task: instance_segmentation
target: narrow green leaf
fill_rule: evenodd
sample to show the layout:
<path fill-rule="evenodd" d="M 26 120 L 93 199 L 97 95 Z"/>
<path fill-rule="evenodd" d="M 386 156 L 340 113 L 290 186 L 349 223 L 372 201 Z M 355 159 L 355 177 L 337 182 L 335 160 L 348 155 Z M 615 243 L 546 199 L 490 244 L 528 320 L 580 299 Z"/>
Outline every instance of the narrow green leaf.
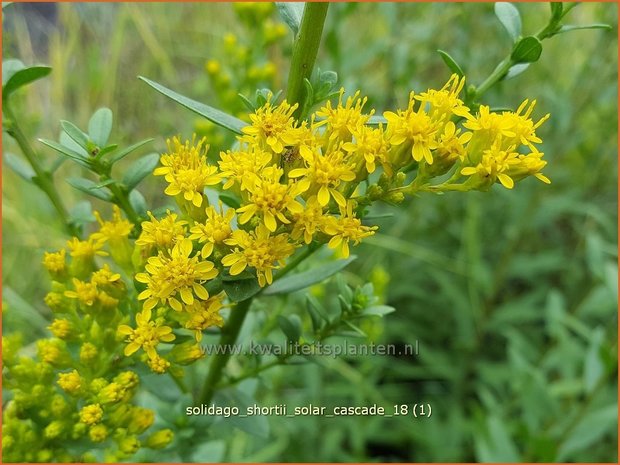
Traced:
<path fill-rule="evenodd" d="M 118 144 L 113 144 L 104 147 L 100 149 L 96 156 L 97 156 L 98 160 L 109 153 L 113 152 L 118 148 Z"/>
<path fill-rule="evenodd" d="M 560 447 L 556 460 L 559 462 L 564 461 L 570 457 L 574 453 L 585 449 L 592 445 L 608 432 L 611 437 L 617 435 L 614 431 L 618 421 L 618 412 L 616 404 L 612 404 L 594 411 L 591 411 L 583 417 L 568 437 Z"/>
<path fill-rule="evenodd" d="M 459 77 L 463 77 L 465 73 L 455 60 L 446 52 L 442 50 L 437 50 L 445 64 L 452 72 L 457 74 Z"/>
<path fill-rule="evenodd" d="M 283 21 L 287 24 L 294 34 L 296 36 L 298 33 L 303 15 L 305 3 L 301 2 L 275 2 L 279 14 Z"/>
<path fill-rule="evenodd" d="M 387 124 L 387 119 L 384 117 L 380 115 L 374 115 L 372 116 L 371 116 L 367 123 L 368 125 L 372 125 Z"/>
<path fill-rule="evenodd" d="M 202 116 L 216 124 L 238 134 L 242 133 L 241 129 L 247 126 L 247 123 L 224 112 L 202 103 L 196 101 L 175 92 L 145 77 L 139 76 L 139 79 L 145 82 L 159 92 L 177 102 L 186 108 Z"/>
<path fill-rule="evenodd" d="M 138 214 L 146 216 L 146 213 L 148 208 L 146 203 L 146 199 L 144 197 L 141 192 L 134 188 L 129 195 L 129 201 L 131 205 Z"/>
<path fill-rule="evenodd" d="M 542 45 L 539 39 L 533 36 L 529 36 L 520 40 L 515 46 L 511 55 L 512 60 L 517 63 L 529 63 L 536 62 L 540 58 L 542 51 Z"/>
<path fill-rule="evenodd" d="M 591 335 L 589 346 L 585 356 L 584 365 L 584 372 L 583 376 L 585 390 L 588 395 L 593 391 L 599 380 L 604 373 L 604 365 L 600 354 L 605 335 L 602 327 L 597 327 Z"/>
<path fill-rule="evenodd" d="M 278 319 L 278 323 L 281 329 L 286 336 L 289 341 L 293 343 L 298 342 L 300 338 L 301 334 L 301 321 L 298 315 L 291 315 L 287 317 L 279 314 Z"/>
<path fill-rule="evenodd" d="M 504 79 L 510 79 L 517 76 L 522 73 L 528 68 L 530 64 L 528 63 L 518 63 L 520 64 L 513 65 L 508 71 Z"/>
<path fill-rule="evenodd" d="M 380 316 L 382 317 L 395 311 L 395 308 L 385 305 L 375 305 L 377 306 L 372 306 L 365 309 L 361 312 L 361 315 L 368 316 Z"/>
<path fill-rule="evenodd" d="M 287 276 L 275 282 L 265 290 L 264 295 L 273 295 L 293 292 L 305 288 L 322 281 L 335 274 L 343 269 L 356 259 L 356 256 L 350 256 L 348 259 L 331 262 L 313 269 L 303 272 Z"/>
<path fill-rule="evenodd" d="M 64 132 L 83 149 L 88 151 L 90 141 L 89 137 L 76 126 L 72 123 L 68 121 L 61 120 L 60 124 Z"/>
<path fill-rule="evenodd" d="M 82 157 L 86 159 L 90 158 L 88 151 L 73 140 L 65 131 L 61 129 L 59 135 L 59 143 L 63 146 L 82 156 Z"/>
<path fill-rule="evenodd" d="M 95 221 L 96 219 L 92 212 L 92 206 L 90 202 L 86 200 L 79 202 L 73 207 L 69 213 L 72 224 L 77 226 L 81 226 Z"/>
<path fill-rule="evenodd" d="M 108 108 L 103 107 L 97 110 L 92 116 L 88 125 L 88 134 L 91 140 L 99 147 L 103 147 L 107 144 L 112 127 L 113 119 L 112 111 Z"/>
<path fill-rule="evenodd" d="M 123 177 L 122 182 L 129 191 L 135 187 L 147 176 L 152 173 L 159 162 L 159 154 L 153 153 L 140 158 L 136 161 L 128 168 Z"/>
<path fill-rule="evenodd" d="M 7 62 L 8 68 L 6 72 L 11 76 L 5 82 L 3 81 L 2 98 L 5 99 L 18 89 L 46 76 L 51 73 L 51 68 L 46 66 L 35 66 L 18 69 L 18 62 L 11 60 L 9 64 Z M 5 71 L 5 62 L 3 62 L 3 74 Z"/>
<path fill-rule="evenodd" d="M 607 24 L 598 23 L 593 24 L 585 25 L 563 25 L 560 29 L 556 34 L 564 33 L 577 30 L 582 30 L 599 29 L 610 30 L 613 28 Z"/>
<path fill-rule="evenodd" d="M 236 196 L 233 194 L 229 192 L 220 192 L 219 195 L 219 199 L 226 205 L 230 207 L 235 209 L 240 208 L 240 199 Z"/>
<path fill-rule="evenodd" d="M 31 166 L 19 157 L 12 153 L 6 152 L 3 157 L 5 164 L 11 168 L 15 173 L 27 181 L 31 181 L 35 175 L 35 173 Z"/>
<path fill-rule="evenodd" d="M 3 61 L 2 66 L 2 85 L 4 86 L 13 75 L 17 72 L 21 70 L 25 69 L 25 66 L 21 60 L 15 59 L 8 59 Z"/>
<path fill-rule="evenodd" d="M 146 144 L 155 140 L 151 138 L 149 139 L 145 139 L 122 150 L 110 157 L 110 163 L 113 164 L 122 159 L 137 149 Z"/>
<path fill-rule="evenodd" d="M 97 184 L 90 180 L 83 178 L 67 178 L 66 181 L 73 187 L 87 194 L 100 199 L 108 202 L 112 200 L 112 195 L 106 190 L 97 187 Z"/>
<path fill-rule="evenodd" d="M 515 6 L 507 2 L 497 2 L 495 5 L 495 13 L 498 18 L 513 40 L 513 43 L 517 41 L 521 34 L 521 20 L 519 12 Z"/>
<path fill-rule="evenodd" d="M 90 168 L 90 164 L 88 160 L 83 156 L 68 148 L 53 141 L 46 139 L 38 139 L 40 142 L 58 152 L 62 155 L 67 157 L 75 161 L 79 164 L 85 167 Z"/>
<path fill-rule="evenodd" d="M 261 289 L 256 278 L 252 277 L 251 279 L 241 279 L 233 281 L 224 280 L 222 283 L 223 288 L 227 295 L 233 302 L 237 302 L 245 300 L 257 294 Z"/>

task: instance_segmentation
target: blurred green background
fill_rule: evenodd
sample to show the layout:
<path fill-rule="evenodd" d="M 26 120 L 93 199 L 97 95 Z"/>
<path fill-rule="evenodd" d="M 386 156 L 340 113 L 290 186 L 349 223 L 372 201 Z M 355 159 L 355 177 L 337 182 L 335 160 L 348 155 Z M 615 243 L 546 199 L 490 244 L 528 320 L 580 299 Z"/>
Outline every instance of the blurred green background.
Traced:
<path fill-rule="evenodd" d="M 242 461 L 564 461 L 617 462 L 617 4 L 588 2 L 571 11 L 567 23 L 610 23 L 612 30 L 574 31 L 545 41 L 542 57 L 524 73 L 493 88 L 483 99 L 493 106 L 515 108 L 525 97 L 538 99 L 537 118 L 548 112 L 552 118 L 540 128 L 551 186 L 529 179 L 510 192 L 498 186 L 490 192 L 417 197 L 398 207 L 378 206 L 375 212 L 393 214 L 379 221 L 381 231 L 354 252 L 361 258 L 345 272 L 350 283 L 373 282 L 385 302 L 398 310 L 367 329 L 374 340 L 389 343 L 420 343 L 418 357 L 352 357 L 326 361 L 325 366 L 309 365 L 276 368 L 245 386 L 261 405 L 342 405 L 431 403 L 434 415 L 429 419 L 362 417 L 340 418 L 259 418 L 236 429 L 226 422 L 211 427 L 209 439 L 185 438 L 185 455 L 161 454 L 145 460 Z M 92 112 L 100 106 L 110 107 L 116 116 L 111 142 L 128 143 L 154 136 L 152 150 L 161 151 L 168 136 L 196 131 L 209 135 L 215 148 L 223 148 L 231 139 L 135 79 L 142 74 L 191 97 L 236 113 L 243 109 L 235 89 L 250 95 L 255 87 L 285 88 L 293 34 L 282 30 L 275 9 L 263 9 L 258 22 L 251 8 L 233 8 L 231 4 L 167 3 L 13 4 L 3 10 L 3 58 L 20 58 L 26 65 L 44 63 L 53 67 L 52 75 L 20 92 L 18 108 L 27 132 L 42 158 L 50 162 L 56 156 L 35 138 L 57 139 L 62 118 L 85 127 Z M 493 13 L 493 3 L 358 4 L 331 4 L 317 67 L 338 72 L 340 82 L 350 93 L 359 88 L 378 113 L 405 103 L 410 89 L 439 88 L 450 75 L 436 50 L 447 50 L 464 68 L 469 82 L 478 85 L 510 50 L 510 39 Z M 51 315 L 42 302 L 49 285 L 40 263 L 42 252 L 63 246 L 66 239 L 46 197 L 3 165 L 3 329 L 24 331 L 31 340 L 43 335 Z M 549 3 L 519 4 L 525 34 L 533 34 L 547 23 Z M 56 174 L 56 183 L 70 208 L 84 198 L 62 180 L 80 169 L 65 163 Z M 164 204 L 160 181 L 148 178 L 140 188 L 153 208 Z M 3 134 L 4 151 L 21 155 L 18 148 Z M 285 311 L 294 313 L 298 300 L 294 295 Z M 169 415 L 182 414 L 183 405 L 175 405 Z"/>

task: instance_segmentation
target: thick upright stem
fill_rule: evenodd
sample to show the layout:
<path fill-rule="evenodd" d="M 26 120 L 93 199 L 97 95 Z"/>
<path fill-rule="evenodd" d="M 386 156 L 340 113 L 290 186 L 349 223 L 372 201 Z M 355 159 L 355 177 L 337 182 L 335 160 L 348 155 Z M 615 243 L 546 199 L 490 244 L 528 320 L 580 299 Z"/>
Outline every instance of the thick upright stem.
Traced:
<path fill-rule="evenodd" d="M 4 100 L 4 108 L 5 116 L 8 120 L 6 127 L 8 134 L 13 137 L 21 149 L 36 175 L 35 183 L 47 196 L 56 210 L 62 221 L 67 232 L 72 235 L 78 235 L 78 230 L 70 221 L 69 216 L 62 200 L 54 185 L 51 174 L 42 167 L 39 159 L 31 145 L 19 126 L 10 106 L 8 102 Z"/>
<path fill-rule="evenodd" d="M 289 74 L 287 94 L 287 101 L 292 105 L 296 103 L 299 105 L 295 113 L 295 117 L 299 118 L 303 109 L 306 96 L 304 90 L 304 79 L 309 79 L 312 73 L 318 51 L 319 46 L 324 24 L 328 9 L 329 3 L 319 3 L 309 2 L 305 5 L 304 12 L 299 31 L 294 43 L 292 60 Z"/>
<path fill-rule="evenodd" d="M 238 303 L 236 307 L 231 310 L 230 318 L 222 330 L 219 343 L 221 351 L 213 355 L 208 374 L 205 380 L 200 397 L 200 402 L 207 404 L 211 402 L 217 385 L 221 377 L 223 370 L 227 363 L 232 353 L 232 346 L 236 341 L 243 323 L 251 305 L 252 297 Z"/>

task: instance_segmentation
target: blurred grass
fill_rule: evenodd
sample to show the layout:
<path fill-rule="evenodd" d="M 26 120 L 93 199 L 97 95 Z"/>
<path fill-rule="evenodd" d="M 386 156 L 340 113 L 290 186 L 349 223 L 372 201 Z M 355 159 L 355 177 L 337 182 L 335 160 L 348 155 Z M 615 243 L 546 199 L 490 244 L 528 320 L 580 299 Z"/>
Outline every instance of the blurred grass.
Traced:
<path fill-rule="evenodd" d="M 271 439 L 267 442 L 222 424 L 212 438 L 225 440 L 225 459 L 232 461 L 522 461 L 617 461 L 617 407 L 617 4 L 588 2 L 570 12 L 570 23 L 604 22 L 613 25 L 613 31 L 579 31 L 545 40 L 542 58 L 523 74 L 496 87 L 483 98 L 492 105 L 516 107 L 524 97 L 538 99 L 537 116 L 550 111 L 551 119 L 540 129 L 551 186 L 528 179 L 511 192 L 498 188 L 487 194 L 420 196 L 399 207 L 377 206 L 376 211 L 395 215 L 380 221 L 380 232 L 357 252 L 363 258 L 349 279 L 362 281 L 382 271 L 392 276 L 384 299 L 399 310 L 374 328 L 384 342 L 421 342 L 419 359 L 389 357 L 326 361 L 326 367 L 311 365 L 273 369 L 258 387 L 259 404 L 358 405 L 385 400 L 386 405 L 424 401 L 433 404 L 434 416 L 420 424 L 409 418 L 269 419 Z M 166 136 L 191 133 L 195 117 L 147 88 L 134 77 L 142 73 L 198 100 L 213 101 L 203 70 L 204 60 L 216 55 L 224 33 L 245 34 L 228 4 L 58 4 L 57 22 L 47 22 L 22 5 L 13 5 L 4 10 L 4 57 L 18 57 L 26 63 L 46 62 L 55 69 L 49 79 L 33 85 L 22 95 L 21 110 L 31 137 L 57 138 L 60 118 L 83 125 L 98 106 L 111 106 L 115 114 L 113 140 L 123 143 L 155 136 L 154 148 L 161 150 Z M 509 40 L 493 13 L 492 4 L 361 4 L 332 4 L 318 66 L 336 70 L 347 90 L 361 89 L 379 111 L 405 102 L 409 90 L 440 86 L 449 75 L 436 50 L 446 50 L 464 67 L 470 83 L 479 84 L 509 50 Z M 41 301 L 48 285 L 39 263 L 42 251 L 59 247 L 64 240 L 45 197 L 5 168 L 3 172 L 3 286 L 11 307 L 5 315 L 5 328 L 42 328 L 44 322 L 30 317 L 37 312 L 50 317 Z M 525 33 L 534 33 L 546 23 L 548 4 L 520 4 Z M 57 184 L 70 206 L 80 199 L 62 180 L 76 169 L 65 165 L 57 175 Z M 161 205 L 160 183 L 149 179 L 143 191 L 152 204 Z M 42 155 L 50 161 L 55 156 L 37 144 Z M 20 152 L 5 138 L 5 150 Z M 285 78 L 287 60 L 280 71 Z"/>

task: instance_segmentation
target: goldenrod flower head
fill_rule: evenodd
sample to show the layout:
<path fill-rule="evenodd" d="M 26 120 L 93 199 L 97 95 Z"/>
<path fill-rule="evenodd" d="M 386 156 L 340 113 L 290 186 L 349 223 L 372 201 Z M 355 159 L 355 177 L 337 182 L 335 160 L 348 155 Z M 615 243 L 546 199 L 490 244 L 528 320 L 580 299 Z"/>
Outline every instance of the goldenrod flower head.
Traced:
<path fill-rule="evenodd" d="M 89 437 L 93 442 L 98 443 L 103 442 L 107 438 L 108 434 L 108 429 L 105 425 L 101 424 L 93 425 L 89 430 Z"/>
<path fill-rule="evenodd" d="M 348 201 L 346 207 L 340 207 L 341 216 L 338 218 L 334 217 L 330 217 L 322 229 L 327 235 L 332 236 L 327 247 L 334 249 L 339 249 L 343 258 L 349 257 L 349 242 L 352 241 L 354 245 L 359 244 L 363 238 L 373 235 L 375 230 L 379 228 L 376 226 L 369 227 L 362 224 L 360 219 L 355 216 L 353 210 L 354 202 Z"/>
<path fill-rule="evenodd" d="M 225 241 L 228 245 L 235 247 L 233 252 L 223 257 L 222 262 L 224 266 L 230 267 L 229 272 L 233 276 L 242 273 L 248 266 L 256 269 L 259 285 L 262 287 L 273 282 L 272 270 L 284 264 L 285 259 L 294 253 L 295 246 L 289 242 L 289 235 L 284 233 L 271 236 L 268 228 L 261 223 L 254 231 L 248 232 L 241 230 L 234 231 L 231 238 Z"/>
<path fill-rule="evenodd" d="M 310 244 L 315 234 L 320 231 L 327 220 L 327 216 L 323 212 L 323 207 L 317 200 L 316 196 L 312 196 L 307 200 L 303 210 L 299 213 L 293 215 L 293 229 L 291 233 L 291 239 L 298 240 L 303 236 L 304 241 L 306 244 Z"/>
<path fill-rule="evenodd" d="M 247 189 L 254 184 L 257 176 L 262 170 L 266 166 L 272 161 L 272 155 L 268 152 L 254 145 L 250 147 L 234 151 L 220 152 L 220 161 L 218 161 L 222 176 L 227 179 L 223 187 L 224 189 L 228 189 L 237 183 L 242 191 Z"/>
<path fill-rule="evenodd" d="M 337 189 L 341 182 L 350 182 L 355 180 L 356 175 L 354 170 L 356 166 L 345 160 L 345 154 L 339 149 L 330 151 L 323 155 L 317 152 L 312 152 L 307 149 L 302 148 L 301 153 L 307 167 L 294 169 L 289 172 L 289 178 L 295 178 L 304 177 L 300 184 L 306 191 L 311 185 L 312 187 L 309 192 L 313 193 L 316 191 L 318 201 L 321 206 L 326 206 L 332 197 L 339 205 L 346 206 L 346 201 L 344 197 Z"/>
<path fill-rule="evenodd" d="M 237 213 L 241 214 L 239 218 L 239 224 L 245 224 L 255 215 L 261 215 L 264 224 L 269 231 L 274 232 L 277 228 L 277 220 L 284 224 L 291 223 L 284 213 L 289 212 L 293 214 L 301 212 L 303 208 L 301 204 L 294 199 L 308 188 L 308 184 L 291 182 L 284 184 L 280 183 L 280 179 L 283 174 L 281 169 L 274 166 L 264 170 L 261 177 L 257 179 L 253 186 L 249 190 L 249 198 L 243 207 L 237 209 Z"/>
<path fill-rule="evenodd" d="M 430 89 L 426 92 L 418 94 L 415 98 L 424 104 L 429 104 L 429 113 L 432 117 L 441 119 L 445 118 L 449 118 L 454 115 L 462 117 L 466 117 L 470 116 L 469 110 L 464 104 L 462 100 L 458 97 L 465 84 L 465 77 L 459 78 L 458 74 L 453 74 L 441 90 Z"/>
<path fill-rule="evenodd" d="M 285 100 L 280 104 L 275 107 L 269 100 L 263 106 L 257 109 L 255 113 L 250 114 L 251 125 L 243 128 L 242 131 L 245 135 L 241 140 L 251 143 L 257 143 L 264 148 L 268 148 L 276 154 L 283 153 L 285 145 L 284 140 L 289 132 L 295 127 L 295 121 L 292 115 L 298 107 L 297 103 L 291 107 Z"/>
<path fill-rule="evenodd" d="M 126 219 L 122 218 L 120 209 L 117 205 L 113 205 L 113 217 L 112 221 L 103 221 L 99 212 L 95 211 L 94 215 L 99 223 L 100 227 L 99 231 L 91 235 L 91 238 L 96 241 L 106 242 L 107 241 L 114 243 L 127 238 L 133 229 L 133 224 Z"/>
<path fill-rule="evenodd" d="M 108 264 L 104 264 L 102 268 L 93 273 L 91 278 L 91 282 L 97 286 L 103 287 L 107 286 L 112 285 L 119 282 L 121 278 L 121 274 L 112 272 Z"/>
<path fill-rule="evenodd" d="M 132 389 L 137 386 L 138 386 L 139 382 L 139 378 L 137 374 L 131 371 L 126 371 L 121 373 L 114 378 L 114 381 L 122 386 L 127 390 Z"/>
<path fill-rule="evenodd" d="M 104 291 L 100 291 L 98 294 L 97 298 L 102 307 L 107 309 L 111 309 L 115 308 L 119 304 L 119 300 L 113 297 Z"/>
<path fill-rule="evenodd" d="M 223 319 L 219 313 L 223 305 L 223 294 L 210 297 L 207 301 L 195 301 L 193 305 L 186 307 L 187 312 L 183 313 L 184 327 L 194 331 L 197 343 L 202 340 L 202 331 L 210 327 L 215 326 L 219 327 L 223 326 Z"/>
<path fill-rule="evenodd" d="M 201 251 L 202 258 L 206 258 L 211 255 L 214 245 L 220 244 L 232 234 L 232 230 L 230 224 L 235 216 L 235 210 L 231 208 L 224 213 L 222 205 L 220 202 L 220 212 L 218 213 L 213 205 L 206 208 L 207 220 L 203 223 L 196 223 L 190 230 L 191 234 L 189 237 L 190 240 L 198 240 L 199 243 L 205 243 Z"/>
<path fill-rule="evenodd" d="M 504 150 L 501 149 L 501 135 L 489 149 L 483 151 L 482 160 L 475 166 L 465 167 L 461 170 L 461 174 L 467 176 L 475 176 L 479 187 L 484 189 L 489 187 L 497 180 L 508 189 L 514 188 L 514 180 L 507 173 L 511 167 L 519 163 L 518 154 L 514 152 L 515 147 L 511 146 Z"/>
<path fill-rule="evenodd" d="M 120 452 L 124 454 L 131 455 L 135 454 L 140 448 L 140 442 L 137 437 L 133 436 L 128 436 L 120 440 L 118 444 Z"/>
<path fill-rule="evenodd" d="M 97 300 L 99 294 L 96 284 L 91 282 L 85 282 L 81 281 L 74 277 L 72 281 L 75 290 L 71 291 L 72 290 L 65 291 L 64 296 L 74 299 L 78 299 L 80 303 L 89 307 L 93 306 Z"/>
<path fill-rule="evenodd" d="M 90 362 L 96 358 L 98 354 L 98 350 L 96 346 L 89 342 L 85 342 L 80 349 L 80 361 L 84 363 Z"/>
<path fill-rule="evenodd" d="M 154 357 L 150 357 L 147 362 L 152 371 L 156 373 L 161 374 L 165 373 L 170 366 L 170 364 L 167 360 L 160 356 L 156 354 Z"/>
<path fill-rule="evenodd" d="M 83 385 L 83 380 L 76 370 L 66 373 L 59 373 L 58 378 L 58 383 L 59 387 L 69 394 L 75 395 L 75 394 L 79 393 Z"/>
<path fill-rule="evenodd" d="M 122 400 L 125 394 L 125 388 L 116 382 L 112 382 L 108 384 L 98 392 L 98 399 L 102 404 L 113 403 L 120 402 L 118 401 Z"/>
<path fill-rule="evenodd" d="M 156 432 L 149 436 L 146 441 L 146 446 L 153 449 L 160 449 L 164 448 L 169 445 L 172 441 L 174 437 L 174 433 L 169 429 L 164 429 Z"/>
<path fill-rule="evenodd" d="M 100 249 L 103 247 L 103 242 L 95 240 L 92 235 L 86 240 L 81 242 L 76 236 L 67 242 L 67 246 L 70 251 L 70 256 L 77 259 L 86 259 L 84 260 L 92 259 L 96 255 L 104 256 L 109 255 Z"/>
<path fill-rule="evenodd" d="M 219 61 L 215 59 L 209 59 L 205 64 L 205 68 L 208 74 L 214 75 L 221 71 L 221 65 Z"/>
<path fill-rule="evenodd" d="M 388 134 L 389 142 L 393 145 L 399 145 L 406 143 L 411 145 L 411 153 L 414 160 L 419 162 L 424 160 L 429 164 L 433 164 L 433 157 L 431 151 L 437 148 L 436 133 L 440 129 L 441 121 L 435 120 L 428 115 L 424 110 L 424 106 L 420 103 L 417 112 L 414 108 L 416 101 L 414 92 L 410 92 L 409 103 L 406 110 L 397 110 L 396 113 L 389 111 L 384 112 L 384 116 L 388 122 Z"/>
<path fill-rule="evenodd" d="M 354 142 L 347 142 L 341 147 L 347 152 L 358 157 L 363 163 L 359 163 L 358 170 L 360 166 L 365 166 L 367 173 L 374 173 L 377 161 L 386 167 L 387 163 L 387 155 L 390 149 L 390 145 L 384 134 L 383 128 L 381 125 L 377 128 L 372 128 L 368 126 L 360 126 L 353 132 Z"/>
<path fill-rule="evenodd" d="M 205 353 L 204 349 L 197 343 L 193 341 L 187 341 L 177 345 L 171 350 L 170 355 L 171 359 L 176 363 L 180 364 L 185 365 L 192 363 L 201 358 L 204 357 Z"/>
<path fill-rule="evenodd" d="M 165 191 L 166 195 L 175 196 L 181 194 L 185 200 L 197 207 L 202 206 L 204 187 L 219 184 L 221 180 L 217 167 L 209 165 L 206 158 L 206 154 L 209 148 L 204 137 L 195 143 L 195 138 L 182 144 L 176 136 L 172 140 L 167 140 L 169 153 L 162 155 L 160 161 L 162 166 L 154 169 L 154 176 L 163 175 L 169 184 Z"/>
<path fill-rule="evenodd" d="M 543 142 L 535 133 L 536 129 L 542 125 L 550 116 L 549 114 L 545 115 L 535 123 L 530 117 L 536 105 L 536 99 L 530 103 L 526 98 L 519 107 L 516 112 L 503 112 L 502 116 L 506 118 L 511 119 L 513 123 L 512 130 L 515 134 L 514 139 L 507 141 L 508 143 L 521 144 L 527 146 L 533 151 L 537 150 L 533 144 L 538 144 Z"/>
<path fill-rule="evenodd" d="M 150 309 L 145 309 L 136 315 L 136 330 L 127 325 L 120 325 L 117 330 L 118 333 L 127 337 L 127 345 L 124 350 L 125 356 L 130 356 L 141 348 L 145 351 L 150 358 L 155 358 L 157 354 L 155 349 L 160 341 L 166 342 L 170 342 L 176 338 L 169 326 L 161 325 L 151 320 L 152 313 Z"/>
<path fill-rule="evenodd" d="M 315 124 L 316 127 L 327 124 L 329 136 L 330 140 L 338 139 L 342 141 L 350 141 L 353 134 L 359 127 L 366 124 L 374 113 L 372 109 L 369 114 L 362 114 L 363 108 L 367 101 L 367 97 L 360 98 L 360 91 L 356 91 L 353 96 L 349 96 L 343 105 L 343 97 L 345 90 L 341 88 L 337 105 L 334 108 L 330 100 L 322 108 L 315 112 L 316 117 L 324 119 Z"/>
<path fill-rule="evenodd" d="M 461 133 L 461 129 L 457 129 L 455 124 L 451 121 L 448 121 L 445 126 L 438 141 L 436 153 L 440 158 L 452 161 L 461 160 L 465 159 L 466 153 L 465 145 L 472 139 L 472 132 L 467 132 Z"/>
<path fill-rule="evenodd" d="M 62 249 L 57 252 L 51 253 L 45 252 L 42 263 L 45 268 L 52 274 L 59 274 L 65 271 L 66 265 L 66 250 Z"/>
<path fill-rule="evenodd" d="M 548 164 L 542 158 L 544 154 L 537 151 L 535 151 L 526 155 L 521 153 L 517 157 L 518 163 L 511 164 L 507 172 L 510 177 L 517 181 L 527 176 L 533 175 L 538 179 L 547 184 L 551 183 L 548 177 L 539 172 Z"/>
<path fill-rule="evenodd" d="M 131 420 L 128 426 L 128 431 L 133 434 L 140 434 L 147 430 L 154 422 L 155 416 L 153 410 L 138 406 L 133 408 L 131 412 Z"/>
<path fill-rule="evenodd" d="M 37 345 L 38 353 L 39 357 L 43 362 L 51 364 L 58 364 L 62 359 L 64 355 L 64 347 L 61 340 L 55 339 L 42 339 L 37 341 Z"/>
<path fill-rule="evenodd" d="M 45 438 L 50 439 L 54 439 L 62 434 L 65 426 L 62 422 L 58 420 L 54 420 L 44 428 L 44 434 Z"/>
<path fill-rule="evenodd" d="M 176 298 L 177 294 L 185 304 L 190 305 L 194 302 L 194 296 L 202 300 L 206 300 L 210 297 L 207 291 L 201 284 L 216 277 L 219 272 L 211 261 L 200 261 L 199 256 L 189 257 L 193 249 L 192 240 L 185 239 L 175 245 L 168 257 L 160 252 L 158 256 L 149 258 L 145 268 L 147 273 L 139 273 L 134 277 L 138 281 L 147 284 L 148 288 L 139 294 L 138 299 L 145 300 L 143 309 L 150 310 L 159 302 L 163 304 L 168 303 L 174 310 L 182 311 L 182 303 Z"/>
<path fill-rule="evenodd" d="M 473 134 L 484 138 L 488 145 L 495 143 L 500 135 L 505 142 L 517 136 L 514 131 L 515 121 L 511 114 L 500 114 L 490 111 L 489 106 L 480 105 L 478 114 L 475 116 L 470 115 L 466 116 L 467 120 L 462 126 L 475 132 Z"/>
<path fill-rule="evenodd" d="M 149 247 L 153 246 L 161 250 L 166 250 L 173 247 L 177 242 L 185 236 L 187 221 L 183 220 L 177 220 L 178 215 L 167 210 L 167 214 L 162 219 L 158 219 L 153 216 L 151 212 L 147 212 L 151 220 L 142 222 L 142 231 L 139 237 L 136 241 L 136 245 Z"/>
<path fill-rule="evenodd" d="M 87 425 L 92 425 L 96 424 L 100 422 L 103 416 L 103 411 L 99 403 L 95 404 L 88 405 L 82 408 L 79 413 L 80 421 Z"/>
<path fill-rule="evenodd" d="M 53 311 L 57 312 L 61 310 L 63 305 L 63 295 L 57 292 L 52 292 L 47 293 L 44 299 L 45 304 Z"/>
<path fill-rule="evenodd" d="M 65 319 L 55 319 L 48 328 L 56 338 L 57 337 L 61 339 L 65 339 L 69 337 L 73 328 L 72 329 L 72 324 L 69 320 Z"/>

